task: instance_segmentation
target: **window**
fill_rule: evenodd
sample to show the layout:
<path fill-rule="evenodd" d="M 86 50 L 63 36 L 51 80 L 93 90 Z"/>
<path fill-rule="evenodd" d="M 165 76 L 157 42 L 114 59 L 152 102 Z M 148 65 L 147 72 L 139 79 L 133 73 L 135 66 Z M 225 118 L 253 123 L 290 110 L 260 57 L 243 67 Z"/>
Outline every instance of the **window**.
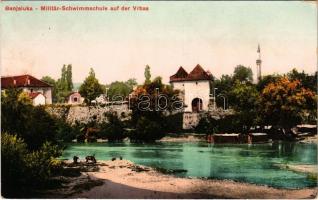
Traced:
<path fill-rule="evenodd" d="M 78 100 L 77 96 L 76 98 L 75 96 L 73 99 L 74 102 L 77 102 Z"/>

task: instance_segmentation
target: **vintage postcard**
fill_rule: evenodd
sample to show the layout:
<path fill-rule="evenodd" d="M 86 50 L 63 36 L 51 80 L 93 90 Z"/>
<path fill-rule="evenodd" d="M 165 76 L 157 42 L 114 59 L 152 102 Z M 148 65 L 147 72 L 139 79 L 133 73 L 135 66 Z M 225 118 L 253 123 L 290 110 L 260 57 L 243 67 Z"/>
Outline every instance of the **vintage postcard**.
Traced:
<path fill-rule="evenodd" d="M 18 1 L 2 0 L 0 4 L 1 118 L 1 197 L 6 198 L 32 198 L 144 199 L 317 199 L 317 1 Z"/>

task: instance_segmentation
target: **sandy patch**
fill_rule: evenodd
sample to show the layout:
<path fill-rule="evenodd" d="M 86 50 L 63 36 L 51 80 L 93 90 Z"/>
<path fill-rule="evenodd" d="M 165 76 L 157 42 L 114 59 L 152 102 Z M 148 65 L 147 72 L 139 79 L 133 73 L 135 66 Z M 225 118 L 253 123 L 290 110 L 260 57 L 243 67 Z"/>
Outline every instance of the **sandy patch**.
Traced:
<path fill-rule="evenodd" d="M 225 180 L 206 180 L 198 179 L 180 178 L 160 173 L 149 167 L 140 166 L 126 160 L 118 160 L 114 161 L 104 161 L 96 163 L 100 170 L 83 172 L 80 177 L 75 177 L 61 190 L 52 191 L 47 197 L 80 198 L 128 198 L 132 199 L 137 198 L 211 198 L 268 198 L 274 199 L 281 198 L 295 199 L 302 198 L 313 198 L 317 195 L 316 188 L 301 189 L 297 190 L 277 189 L 265 186 L 262 186 Z M 85 181 L 89 182 L 89 186 L 79 190 L 77 186 L 80 183 L 85 186 Z"/>

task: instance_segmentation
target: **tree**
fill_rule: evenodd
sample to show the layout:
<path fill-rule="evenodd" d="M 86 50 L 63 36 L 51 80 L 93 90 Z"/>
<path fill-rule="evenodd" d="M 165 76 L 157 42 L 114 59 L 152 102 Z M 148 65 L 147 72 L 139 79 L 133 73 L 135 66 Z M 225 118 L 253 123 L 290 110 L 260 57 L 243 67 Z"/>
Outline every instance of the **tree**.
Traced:
<path fill-rule="evenodd" d="M 2 93 L 1 100 L 1 132 L 5 132 L 17 134 L 17 136 L 23 138 L 29 149 L 36 149 L 40 147 L 45 141 L 55 141 L 54 137 L 56 129 L 55 122 L 54 118 L 49 115 L 42 106 L 35 107 L 25 98 L 20 98 L 23 93 L 21 89 L 11 88 L 13 89 L 9 89 L 4 93 Z"/>
<path fill-rule="evenodd" d="M 163 85 L 161 77 L 156 77 L 153 81 L 149 83 L 139 87 L 134 91 L 130 100 L 130 108 L 132 111 L 132 117 L 131 122 L 135 127 L 136 131 L 128 136 L 133 140 L 142 141 L 153 141 L 160 138 L 164 136 L 167 130 L 166 121 L 166 113 L 174 110 L 173 104 L 178 102 L 178 98 L 176 97 L 178 92 L 173 90 L 170 85 Z"/>
<path fill-rule="evenodd" d="M 220 79 L 215 80 L 213 86 L 214 84 L 214 88 L 218 88 L 216 92 L 219 94 L 221 94 L 226 97 L 227 102 L 231 105 L 231 104 L 233 101 L 230 93 L 233 87 L 234 82 L 233 81 L 232 77 L 228 75 L 222 75 Z M 224 103 L 224 102 L 223 98 L 216 98 L 216 105 L 219 107 L 223 107 Z M 211 92 L 213 95 L 212 91 Z"/>
<path fill-rule="evenodd" d="M 273 83 L 268 84 L 263 90 L 261 94 L 261 112 L 265 121 L 265 123 L 277 126 L 283 129 L 285 133 L 290 133 L 292 127 L 305 120 L 310 115 L 317 116 L 316 109 L 316 99 L 315 93 L 311 90 L 307 88 L 301 86 L 301 82 L 298 80 L 291 80 L 286 76 L 281 78 L 277 81 Z"/>
<path fill-rule="evenodd" d="M 135 89 L 133 88 L 138 85 L 138 84 L 135 78 L 131 78 L 129 79 L 124 83 L 127 84 L 131 89 Z"/>
<path fill-rule="evenodd" d="M 57 97 L 56 95 L 57 91 L 58 87 L 57 89 L 57 84 L 55 80 L 52 77 L 48 76 L 43 76 L 41 80 L 47 83 L 52 86 L 52 102 L 55 103 L 57 102 Z"/>
<path fill-rule="evenodd" d="M 276 74 L 270 75 L 263 76 L 261 80 L 260 79 L 256 86 L 258 91 L 262 91 L 269 83 L 274 83 L 281 78 L 281 75 Z"/>
<path fill-rule="evenodd" d="M 291 80 L 299 80 L 302 87 L 308 88 L 309 89 L 313 91 L 317 91 L 317 71 L 314 75 L 310 75 L 304 72 L 305 71 L 300 72 L 296 71 L 298 70 L 294 68 L 293 70 L 288 73 L 287 72 L 287 77 Z"/>
<path fill-rule="evenodd" d="M 132 87 L 129 85 L 123 82 L 116 81 L 116 82 L 111 83 L 109 87 L 108 94 L 110 101 L 115 100 L 113 101 L 120 100 L 119 97 L 119 96 L 124 99 L 126 97 L 132 92 Z"/>
<path fill-rule="evenodd" d="M 70 65 L 67 66 L 65 65 L 64 64 L 61 70 L 61 78 L 57 80 L 56 85 L 57 90 L 56 91 L 56 96 L 57 102 L 64 103 L 69 94 L 72 92 L 73 85 L 72 80 L 72 66 Z"/>
<path fill-rule="evenodd" d="M 96 99 L 99 96 L 105 92 L 105 88 L 100 84 L 99 83 L 98 79 L 95 77 L 95 73 L 93 69 L 91 67 L 89 74 L 86 78 L 83 83 L 80 87 L 79 92 L 81 95 L 81 96 L 85 98 L 85 103 L 90 104 L 91 104 L 91 101 Z"/>
<path fill-rule="evenodd" d="M 151 82 L 151 77 L 150 66 L 148 65 L 146 65 L 144 74 L 145 78 L 145 84 L 150 84 Z"/>
<path fill-rule="evenodd" d="M 240 132 L 246 133 L 248 132 L 251 126 L 255 125 L 258 116 L 259 94 L 254 85 L 241 83 L 240 82 L 236 82 L 231 93 L 233 97 L 233 109 L 235 110 L 238 122 L 240 124 L 241 128 Z"/>
<path fill-rule="evenodd" d="M 68 91 L 72 91 L 73 87 L 72 76 L 72 66 L 70 63 L 67 67 L 66 71 L 66 75 L 67 89 Z"/>
<path fill-rule="evenodd" d="M 253 73 L 251 68 L 250 67 L 246 67 L 242 65 L 237 65 L 239 66 L 235 67 L 233 77 L 234 82 L 236 80 L 237 80 L 241 82 L 252 82 L 253 80 Z"/>

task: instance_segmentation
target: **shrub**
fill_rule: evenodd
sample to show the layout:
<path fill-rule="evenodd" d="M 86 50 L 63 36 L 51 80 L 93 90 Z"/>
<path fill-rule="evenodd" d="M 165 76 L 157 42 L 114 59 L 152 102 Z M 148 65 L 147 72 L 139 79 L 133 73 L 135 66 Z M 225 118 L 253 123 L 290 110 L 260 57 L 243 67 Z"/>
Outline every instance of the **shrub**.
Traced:
<path fill-rule="evenodd" d="M 163 136 L 164 138 L 165 133 L 160 123 L 159 122 L 150 120 L 144 117 L 139 118 L 136 125 L 136 130 L 130 134 L 130 139 L 133 141 L 144 141 L 149 142 L 157 140 L 162 138 Z"/>
<path fill-rule="evenodd" d="M 57 157 L 61 155 L 60 149 L 56 146 L 49 143 L 44 143 L 39 150 L 30 152 L 27 147 L 23 140 L 15 135 L 11 135 L 3 132 L 1 140 L 1 154 L 2 192 L 2 196 L 10 198 L 25 197 L 26 194 L 30 194 L 33 189 L 45 186 L 49 183 L 49 178 L 55 173 L 61 169 L 61 162 L 55 159 Z"/>
<path fill-rule="evenodd" d="M 215 119 L 209 116 L 204 116 L 206 117 L 201 118 L 198 124 L 195 129 L 195 132 L 200 133 L 209 134 L 213 134 L 218 132 L 218 129 L 219 125 L 218 120 Z"/>
<path fill-rule="evenodd" d="M 99 135 L 99 136 L 103 138 L 107 138 L 109 142 L 110 141 L 112 142 L 115 141 L 119 141 L 123 140 L 126 136 L 124 128 L 124 125 L 118 117 L 116 113 L 109 113 L 105 115 L 108 117 L 108 122 L 104 122 L 101 126 L 101 131 Z"/>
<path fill-rule="evenodd" d="M 1 183 L 2 195 L 5 197 L 14 197 L 11 195 L 21 193 L 21 186 L 26 184 L 26 179 L 24 178 L 26 174 L 26 170 L 24 157 L 26 156 L 27 152 L 27 145 L 23 141 L 23 140 L 19 138 L 15 135 L 11 135 L 6 133 L 2 133 L 1 142 Z"/>
<path fill-rule="evenodd" d="M 25 157 L 27 169 L 28 169 L 28 173 L 33 183 L 39 184 L 40 183 L 45 183 L 54 172 L 54 170 L 58 170 L 61 166 L 59 162 L 55 160 L 55 158 L 61 155 L 61 151 L 57 146 L 53 145 L 52 146 L 49 142 L 45 142 L 47 143 L 44 143 L 40 150 L 30 153 Z"/>

